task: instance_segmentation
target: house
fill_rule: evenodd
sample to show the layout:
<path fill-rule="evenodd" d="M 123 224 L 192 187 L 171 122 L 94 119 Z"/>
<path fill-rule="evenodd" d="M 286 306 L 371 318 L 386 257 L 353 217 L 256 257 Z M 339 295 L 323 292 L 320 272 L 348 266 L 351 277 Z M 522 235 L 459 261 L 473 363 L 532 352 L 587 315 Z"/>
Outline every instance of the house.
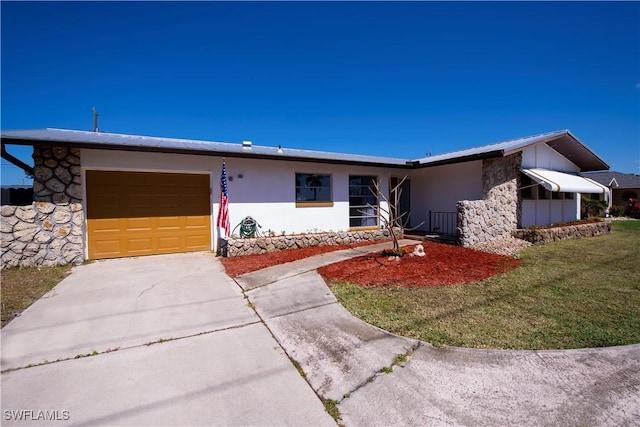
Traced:
<path fill-rule="evenodd" d="M 511 236 L 516 228 L 579 219 L 581 192 L 608 195 L 608 188 L 577 173 L 609 169 L 607 164 L 567 130 L 557 131 L 414 160 L 252 145 L 250 141 L 227 143 L 57 129 L 1 131 L 3 159 L 15 159 L 7 148 L 13 145 L 33 146 L 34 203 L 30 206 L 2 206 L 2 265 L 47 265 L 103 258 L 217 249 L 218 231 L 215 226 L 219 195 L 219 176 L 224 159 L 228 173 L 229 205 L 232 228 L 248 215 L 256 219 L 263 229 L 277 235 L 309 232 L 379 230 L 382 225 L 375 207 L 386 208 L 386 203 L 370 191 L 376 182 L 384 195 L 406 175 L 400 209 L 411 214 L 411 225 L 424 224 L 428 231 L 455 234 L 462 246 Z"/>
<path fill-rule="evenodd" d="M 594 172 L 581 173 L 582 176 L 597 182 L 609 188 L 612 192 L 612 196 L 610 206 L 615 205 L 625 207 L 631 198 L 637 199 L 640 194 L 640 175 L 627 173 L 623 173 L 611 171 L 598 171 Z M 593 194 L 592 197 L 603 201 L 603 195 L 599 194 Z"/>
<path fill-rule="evenodd" d="M 2 205 L 22 205 L 31 204 L 33 199 L 33 194 L 32 185 L 2 185 L 0 188 L 0 201 Z"/>

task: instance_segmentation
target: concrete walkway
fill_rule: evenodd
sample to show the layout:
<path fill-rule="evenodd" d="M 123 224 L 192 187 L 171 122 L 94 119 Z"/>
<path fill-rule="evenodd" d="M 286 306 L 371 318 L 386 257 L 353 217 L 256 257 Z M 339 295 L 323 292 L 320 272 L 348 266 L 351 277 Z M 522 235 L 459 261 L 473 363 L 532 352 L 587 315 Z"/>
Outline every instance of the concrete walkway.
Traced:
<path fill-rule="evenodd" d="M 595 349 L 552 351 L 509 351 L 450 348 L 440 349 L 424 343 L 392 335 L 367 324 L 354 317 L 340 305 L 315 270 L 322 265 L 381 249 L 384 245 L 375 245 L 321 255 L 240 276 L 236 280 L 254 305 L 257 312 L 290 357 L 299 363 L 312 386 L 321 397 L 336 400 L 345 426 L 432 425 L 575 425 L 586 426 L 637 425 L 640 418 L 640 345 Z M 398 355 L 408 354 L 406 362 L 393 365 Z M 416 243 L 403 240 L 402 244 Z"/>

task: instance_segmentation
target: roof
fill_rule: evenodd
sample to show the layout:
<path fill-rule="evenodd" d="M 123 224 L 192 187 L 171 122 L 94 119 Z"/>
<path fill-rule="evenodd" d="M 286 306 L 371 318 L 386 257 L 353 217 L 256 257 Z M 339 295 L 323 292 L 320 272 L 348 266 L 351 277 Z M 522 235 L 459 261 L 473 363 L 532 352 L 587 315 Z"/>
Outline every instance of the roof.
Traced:
<path fill-rule="evenodd" d="M 600 171 L 598 172 L 590 172 L 580 174 L 583 176 L 591 179 L 605 186 L 610 186 L 612 182 L 615 178 L 616 186 L 615 182 L 611 187 L 623 189 L 632 188 L 640 188 L 640 175 L 634 174 L 611 171 Z"/>
<path fill-rule="evenodd" d="M 278 147 L 259 146 L 250 144 L 219 142 L 156 137 L 111 133 L 46 128 L 44 129 L 5 131 L 1 133 L 2 142 L 6 144 L 27 145 L 32 145 L 34 141 L 54 143 L 82 148 L 127 150 L 132 151 L 147 151 L 171 153 L 215 155 L 233 157 L 241 157 L 307 161 L 334 163 L 361 164 L 383 166 L 406 166 L 407 160 L 405 159 L 316 151 Z"/>
<path fill-rule="evenodd" d="M 382 157 L 298 149 L 282 147 L 272 147 L 252 145 L 248 147 L 241 143 L 220 142 L 154 137 L 122 134 L 46 128 L 47 129 L 1 131 L 2 144 L 31 145 L 35 142 L 54 143 L 82 148 L 103 149 L 209 155 L 330 163 L 352 164 L 407 168 L 420 168 L 510 155 L 537 144 L 546 144 L 567 158 L 579 167 L 581 171 L 589 171 L 610 169 L 606 163 L 567 130 L 556 131 L 438 155 L 412 160 L 389 157 Z"/>
<path fill-rule="evenodd" d="M 418 159 L 416 164 L 423 165 L 435 165 L 455 162 L 475 160 L 486 158 L 507 156 L 538 144 L 546 144 L 567 158 L 575 164 L 583 171 L 609 169 L 609 165 L 594 153 L 568 130 L 561 130 L 505 141 L 487 145 Z"/>

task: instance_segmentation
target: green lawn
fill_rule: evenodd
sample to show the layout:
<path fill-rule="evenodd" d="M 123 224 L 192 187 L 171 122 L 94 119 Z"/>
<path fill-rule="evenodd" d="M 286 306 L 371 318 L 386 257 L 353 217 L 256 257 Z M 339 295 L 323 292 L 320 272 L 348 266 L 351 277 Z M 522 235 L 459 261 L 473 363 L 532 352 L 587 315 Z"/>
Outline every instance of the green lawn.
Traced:
<path fill-rule="evenodd" d="M 17 313 L 20 313 L 45 294 L 69 274 L 71 270 L 71 266 L 61 266 L 57 267 L 25 268 L 24 269 L 16 268 L 4 269 L 1 273 L 1 290 L 0 294 L 1 316 L 1 323 L 2 327 L 13 319 Z"/>
<path fill-rule="evenodd" d="M 365 321 L 394 333 L 422 340 L 440 346 L 456 346 L 482 348 L 551 349 L 594 347 L 640 343 L 640 221 L 614 221 L 612 234 L 580 240 L 568 240 L 543 246 L 535 245 L 522 252 L 523 266 L 513 271 L 475 284 L 438 288 L 402 289 L 365 288 L 344 283 L 331 283 L 331 289 L 346 308 Z"/>

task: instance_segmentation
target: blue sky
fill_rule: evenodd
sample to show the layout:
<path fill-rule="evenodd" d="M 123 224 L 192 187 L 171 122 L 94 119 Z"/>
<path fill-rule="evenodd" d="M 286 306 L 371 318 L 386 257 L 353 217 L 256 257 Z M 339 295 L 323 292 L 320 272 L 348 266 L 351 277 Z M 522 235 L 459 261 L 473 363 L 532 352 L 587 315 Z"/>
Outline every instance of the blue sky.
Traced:
<path fill-rule="evenodd" d="M 101 131 L 229 142 L 252 140 L 254 144 L 409 158 L 416 158 L 566 128 L 620 172 L 640 173 L 640 2 L 579 2 L 469 2 L 190 2 L 53 2 L 1 2 L 1 125 L 3 130 L 51 127 L 92 130 L 92 106 L 99 110 Z M 2 159 L 2 184 L 21 183 L 25 175 Z M 30 161 L 30 150 L 8 147 L 20 157 Z"/>

